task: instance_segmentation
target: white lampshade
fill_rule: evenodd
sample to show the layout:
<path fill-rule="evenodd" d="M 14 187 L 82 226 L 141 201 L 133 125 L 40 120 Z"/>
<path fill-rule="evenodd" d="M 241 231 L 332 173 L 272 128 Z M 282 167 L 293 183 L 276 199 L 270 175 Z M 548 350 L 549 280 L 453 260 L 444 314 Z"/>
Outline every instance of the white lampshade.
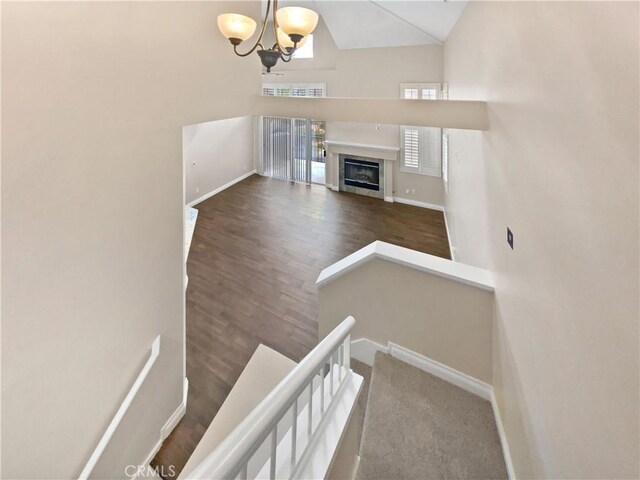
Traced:
<path fill-rule="evenodd" d="M 282 47 L 289 48 L 294 48 L 294 43 L 286 33 L 278 26 L 277 33 L 278 42 Z M 306 36 L 297 44 L 297 48 L 300 48 L 306 43 L 308 36 Z"/>
<path fill-rule="evenodd" d="M 255 31 L 257 25 L 255 21 L 249 17 L 243 15 L 230 13 L 232 14 L 222 14 L 218 16 L 218 26 L 222 34 L 228 39 L 238 39 L 243 41 L 249 39 Z"/>
<path fill-rule="evenodd" d="M 316 27 L 318 20 L 318 14 L 312 10 L 300 7 L 286 7 L 279 9 L 276 13 L 276 17 L 279 27 L 282 28 L 283 32 L 289 35 L 295 34 L 297 35 L 306 36 L 312 32 Z"/>

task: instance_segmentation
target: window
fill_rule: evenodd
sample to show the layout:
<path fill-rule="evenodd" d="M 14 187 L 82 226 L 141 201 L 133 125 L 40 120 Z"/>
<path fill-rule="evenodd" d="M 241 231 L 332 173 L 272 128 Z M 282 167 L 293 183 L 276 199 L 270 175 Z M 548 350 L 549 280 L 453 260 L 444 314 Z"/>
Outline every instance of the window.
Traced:
<path fill-rule="evenodd" d="M 449 154 L 448 141 L 448 133 L 444 128 L 442 131 L 442 177 L 446 190 L 448 187 L 448 158 Z"/>
<path fill-rule="evenodd" d="M 401 126 L 401 171 L 410 173 L 414 173 L 439 177 L 441 176 L 441 129 L 432 127 Z"/>
<path fill-rule="evenodd" d="M 326 84 L 321 83 L 305 84 L 282 84 L 263 84 L 262 89 L 262 94 L 266 96 L 283 96 L 290 97 L 288 96 L 301 97 L 326 97 Z"/>
<path fill-rule="evenodd" d="M 419 99 L 419 89 L 417 88 L 405 88 L 403 91 L 403 98 L 406 99 Z"/>
<path fill-rule="evenodd" d="M 401 83 L 401 98 L 406 99 L 438 100 L 446 98 L 443 88 L 443 84 L 439 83 Z"/>
<path fill-rule="evenodd" d="M 309 34 L 304 45 L 295 51 L 293 55 L 293 59 L 299 59 L 312 58 L 314 57 L 313 52 L 313 34 Z"/>
<path fill-rule="evenodd" d="M 444 166 L 443 157 L 445 147 L 443 131 L 439 128 L 427 127 L 401 126 L 401 171 L 438 177 L 446 175 L 443 171 Z M 443 85 L 439 83 L 421 82 L 423 83 L 400 83 L 401 98 L 413 100 L 437 100 L 442 99 L 444 94 Z"/>

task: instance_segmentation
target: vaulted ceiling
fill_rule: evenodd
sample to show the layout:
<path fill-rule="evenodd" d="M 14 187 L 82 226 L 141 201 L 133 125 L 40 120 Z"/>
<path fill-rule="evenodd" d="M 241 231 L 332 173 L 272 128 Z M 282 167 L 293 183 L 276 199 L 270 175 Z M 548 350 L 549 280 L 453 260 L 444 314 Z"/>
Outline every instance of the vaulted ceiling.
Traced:
<path fill-rule="evenodd" d="M 322 16 L 338 48 L 343 49 L 438 44 L 442 44 L 450 33 L 466 5 L 468 1 L 396 0 L 281 0 L 278 6 L 293 5 L 302 6 L 313 9 Z"/>

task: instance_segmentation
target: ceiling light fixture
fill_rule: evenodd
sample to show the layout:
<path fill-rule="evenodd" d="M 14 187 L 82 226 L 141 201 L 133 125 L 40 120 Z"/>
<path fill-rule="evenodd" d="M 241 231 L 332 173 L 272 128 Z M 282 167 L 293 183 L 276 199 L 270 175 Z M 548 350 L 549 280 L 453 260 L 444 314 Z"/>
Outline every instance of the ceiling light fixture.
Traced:
<path fill-rule="evenodd" d="M 232 44 L 237 56 L 246 57 L 258 49 L 257 52 L 268 73 L 280 58 L 285 62 L 290 62 L 294 52 L 304 44 L 309 35 L 316 27 L 318 20 L 318 14 L 312 10 L 300 7 L 291 7 L 277 8 L 278 0 L 267 0 L 266 12 L 261 28 L 260 35 L 251 49 L 244 53 L 238 52 L 237 47 L 244 41 L 249 39 L 256 31 L 257 23 L 249 17 L 239 14 L 223 14 L 218 16 L 218 26 L 221 32 Z M 267 26 L 272 2 L 273 4 L 273 27 L 275 42 L 271 48 L 267 48 L 261 43 Z"/>

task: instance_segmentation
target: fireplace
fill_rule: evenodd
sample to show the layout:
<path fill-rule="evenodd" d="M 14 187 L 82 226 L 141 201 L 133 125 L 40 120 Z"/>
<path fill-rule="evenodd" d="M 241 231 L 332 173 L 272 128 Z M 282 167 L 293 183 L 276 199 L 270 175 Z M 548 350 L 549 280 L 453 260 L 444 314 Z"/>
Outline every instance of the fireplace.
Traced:
<path fill-rule="evenodd" d="M 344 160 L 344 181 L 345 185 L 379 191 L 380 189 L 380 167 L 378 163 L 346 157 Z"/>
<path fill-rule="evenodd" d="M 384 160 L 368 157 L 359 156 L 350 154 L 339 154 L 339 190 L 379 198 L 384 198 Z"/>

